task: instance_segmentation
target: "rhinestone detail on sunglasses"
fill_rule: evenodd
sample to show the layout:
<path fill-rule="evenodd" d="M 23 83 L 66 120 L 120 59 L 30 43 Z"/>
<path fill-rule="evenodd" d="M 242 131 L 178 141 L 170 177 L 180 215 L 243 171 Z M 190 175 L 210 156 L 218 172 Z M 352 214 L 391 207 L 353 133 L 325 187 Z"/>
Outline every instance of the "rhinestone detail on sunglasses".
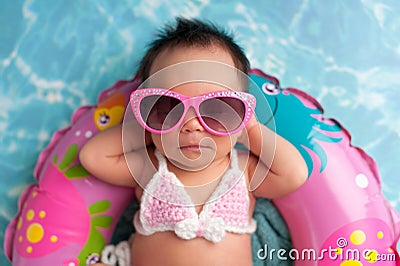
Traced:
<path fill-rule="evenodd" d="M 142 126 L 149 131 L 157 134 L 168 133 L 177 127 L 190 106 L 195 108 L 196 114 L 198 116 L 201 123 L 204 128 L 211 133 L 216 135 L 223 136 L 233 134 L 241 130 L 249 121 L 254 111 L 256 104 L 256 100 L 254 96 L 248 93 L 229 90 L 214 91 L 193 97 L 186 96 L 173 91 L 161 88 L 146 88 L 131 92 L 130 100 L 135 117 Z M 199 109 L 200 104 L 209 99 L 216 98 L 220 98 L 223 97 L 238 99 L 244 104 L 244 116 L 239 126 L 233 130 L 225 132 L 221 132 L 213 129 L 205 122 L 200 113 Z M 142 100 L 149 96 L 165 96 L 177 99 L 184 105 L 184 110 L 178 121 L 170 128 L 161 130 L 155 129 L 146 124 L 140 112 L 140 104 Z M 186 102 L 192 100 L 189 107 L 187 106 Z"/>

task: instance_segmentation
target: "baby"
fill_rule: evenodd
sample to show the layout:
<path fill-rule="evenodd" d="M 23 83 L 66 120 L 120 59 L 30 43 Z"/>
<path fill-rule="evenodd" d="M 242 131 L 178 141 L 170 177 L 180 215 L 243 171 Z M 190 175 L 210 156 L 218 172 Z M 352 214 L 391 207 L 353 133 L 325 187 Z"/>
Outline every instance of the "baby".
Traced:
<path fill-rule="evenodd" d="M 104 181 L 117 185 L 134 187 L 136 195 L 140 203 L 140 209 L 135 215 L 133 223 L 137 232 L 130 238 L 131 265 L 251 265 L 251 234 L 256 230 L 256 223 L 252 218 L 256 197 L 275 198 L 291 193 L 304 183 L 308 175 L 306 165 L 300 153 L 287 141 L 257 121 L 254 114 L 255 98 L 246 92 L 247 84 L 244 78 L 236 78 L 249 70 L 249 62 L 240 47 L 223 31 L 213 25 L 196 20 L 178 18 L 175 25 L 166 27 L 151 44 L 140 65 L 138 75 L 145 81 L 141 87 L 131 94 L 131 100 L 127 110 L 134 119 L 126 119 L 123 125 L 111 128 L 95 136 L 85 144 L 80 153 L 80 161 L 88 171 Z M 179 77 L 207 71 L 206 77 L 225 77 L 225 86 L 218 81 L 190 78 L 186 81 Z M 243 144 L 247 151 L 234 148 L 237 143 Z M 216 73 L 220 68 L 213 65 L 233 70 Z"/>

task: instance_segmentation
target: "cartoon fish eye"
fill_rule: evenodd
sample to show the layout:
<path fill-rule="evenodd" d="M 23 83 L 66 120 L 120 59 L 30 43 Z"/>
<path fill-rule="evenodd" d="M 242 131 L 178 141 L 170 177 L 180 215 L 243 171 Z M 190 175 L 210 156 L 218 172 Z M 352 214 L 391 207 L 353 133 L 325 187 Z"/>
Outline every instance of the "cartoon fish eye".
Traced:
<path fill-rule="evenodd" d="M 275 95 L 279 93 L 280 91 L 279 85 L 278 87 L 277 85 L 272 83 L 267 82 L 262 85 L 262 89 L 266 94 L 271 95 Z"/>
<path fill-rule="evenodd" d="M 105 113 L 104 113 L 100 114 L 100 115 L 98 120 L 99 124 L 104 126 L 108 124 L 110 121 L 110 116 Z"/>

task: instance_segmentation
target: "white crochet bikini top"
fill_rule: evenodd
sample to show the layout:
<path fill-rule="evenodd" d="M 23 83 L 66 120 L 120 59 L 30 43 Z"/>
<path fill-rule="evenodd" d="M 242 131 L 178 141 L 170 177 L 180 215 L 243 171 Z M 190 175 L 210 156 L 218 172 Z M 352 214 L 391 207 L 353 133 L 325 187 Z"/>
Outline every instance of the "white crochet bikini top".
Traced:
<path fill-rule="evenodd" d="M 227 232 L 242 234 L 247 233 L 253 233 L 256 229 L 256 221 L 249 216 L 250 199 L 245 176 L 238 166 L 237 150 L 232 150 L 231 155 L 231 167 L 225 173 L 217 187 L 203 207 L 199 214 L 196 212 L 195 205 L 185 189 L 183 185 L 176 175 L 168 170 L 166 160 L 162 154 L 157 149 L 155 154 L 159 164 L 159 168 L 147 185 L 143 192 L 140 209 L 135 215 L 133 223 L 137 232 L 144 235 L 150 235 L 157 232 L 170 231 L 174 231 L 177 236 L 183 239 L 192 239 L 196 237 L 203 237 L 208 240 L 213 242 L 217 242 L 221 241 Z"/>

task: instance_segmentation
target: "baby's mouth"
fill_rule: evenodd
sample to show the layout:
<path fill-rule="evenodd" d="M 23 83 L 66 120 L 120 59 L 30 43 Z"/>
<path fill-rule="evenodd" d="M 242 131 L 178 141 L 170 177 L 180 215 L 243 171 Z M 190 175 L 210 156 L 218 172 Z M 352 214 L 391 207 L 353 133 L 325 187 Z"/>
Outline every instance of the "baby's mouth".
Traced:
<path fill-rule="evenodd" d="M 190 145 L 183 145 L 179 147 L 180 150 L 195 151 L 200 151 L 202 149 L 207 149 L 208 147 L 208 149 L 211 147 L 204 145 L 196 144 L 192 144 Z"/>

